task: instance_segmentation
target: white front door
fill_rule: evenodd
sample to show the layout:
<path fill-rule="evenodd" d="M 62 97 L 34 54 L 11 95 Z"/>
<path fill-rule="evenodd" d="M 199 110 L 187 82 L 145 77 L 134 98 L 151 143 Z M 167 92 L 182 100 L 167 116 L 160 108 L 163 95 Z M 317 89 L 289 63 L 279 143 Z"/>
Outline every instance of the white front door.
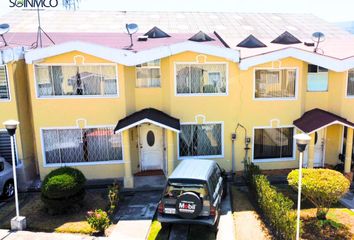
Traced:
<path fill-rule="evenodd" d="M 314 133 L 315 137 L 314 154 L 314 167 L 323 167 L 324 163 L 324 159 L 325 143 L 325 129 L 321 129 Z M 308 167 L 309 147 L 308 145 L 304 154 L 303 167 Z"/>
<path fill-rule="evenodd" d="M 324 155 L 325 131 L 326 130 L 322 129 L 316 132 L 315 133 L 315 137 L 314 156 L 314 167 L 323 167 L 324 159 Z"/>
<path fill-rule="evenodd" d="M 163 146 L 163 128 L 159 127 L 152 124 L 143 124 L 139 126 L 140 150 L 141 171 L 150 170 L 163 169 L 163 153 L 164 155 Z"/>

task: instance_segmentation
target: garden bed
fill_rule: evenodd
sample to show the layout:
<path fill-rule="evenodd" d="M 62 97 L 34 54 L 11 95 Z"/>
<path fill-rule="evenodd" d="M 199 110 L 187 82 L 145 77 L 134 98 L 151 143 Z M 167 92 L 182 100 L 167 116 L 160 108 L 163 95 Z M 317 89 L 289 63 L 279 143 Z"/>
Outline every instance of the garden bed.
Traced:
<path fill-rule="evenodd" d="M 20 214 L 27 217 L 27 230 L 33 231 L 52 232 L 78 233 L 85 234 L 92 234 L 94 231 L 86 221 L 87 211 L 100 208 L 105 210 L 108 204 L 107 193 L 107 189 L 88 189 L 86 193 L 82 208 L 78 209 L 74 212 L 54 216 L 47 213 L 41 200 L 40 193 L 21 193 L 19 197 L 20 207 Z M 10 219 L 15 216 L 15 208 L 14 199 L 10 199 L 4 205 L 0 207 L 0 228 L 10 229 Z"/>

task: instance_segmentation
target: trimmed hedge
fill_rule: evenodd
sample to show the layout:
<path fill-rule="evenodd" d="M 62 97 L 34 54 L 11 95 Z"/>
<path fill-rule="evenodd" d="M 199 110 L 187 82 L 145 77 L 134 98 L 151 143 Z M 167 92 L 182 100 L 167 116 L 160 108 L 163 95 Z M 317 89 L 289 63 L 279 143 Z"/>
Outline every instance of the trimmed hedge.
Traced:
<path fill-rule="evenodd" d="M 78 169 L 67 167 L 63 167 L 54 170 L 49 173 L 45 178 L 42 184 L 41 193 L 41 198 L 44 203 L 49 210 L 54 213 L 59 213 L 64 212 L 68 209 L 76 206 L 81 203 L 84 198 L 85 194 L 85 190 L 84 188 L 86 180 L 85 176 Z"/>
<path fill-rule="evenodd" d="M 265 175 L 254 175 L 252 179 L 251 185 L 250 185 L 256 197 L 258 205 L 266 221 L 273 229 L 273 233 L 276 237 L 278 239 L 292 240 L 296 238 L 296 213 L 292 209 L 294 202 L 282 194 L 277 192 L 273 186 L 272 187 Z"/>
<path fill-rule="evenodd" d="M 303 169 L 302 172 L 303 175 L 302 180 L 302 194 L 316 206 L 317 210 L 316 214 L 318 219 L 325 219 L 330 207 L 337 202 L 344 194 L 348 192 L 350 185 L 349 180 L 345 178 L 343 174 L 333 170 L 327 169 Z M 298 187 L 299 174 L 299 170 L 294 170 L 288 174 L 288 180 L 290 187 L 291 185 L 296 191 Z"/>

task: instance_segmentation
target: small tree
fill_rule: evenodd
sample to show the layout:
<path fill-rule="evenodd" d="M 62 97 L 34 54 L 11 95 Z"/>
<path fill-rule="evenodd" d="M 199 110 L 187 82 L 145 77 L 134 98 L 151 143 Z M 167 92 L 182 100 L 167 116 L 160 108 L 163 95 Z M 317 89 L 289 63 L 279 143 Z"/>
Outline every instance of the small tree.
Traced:
<path fill-rule="evenodd" d="M 335 203 L 349 190 L 350 184 L 349 180 L 345 178 L 342 174 L 336 171 L 328 169 L 303 169 L 302 188 L 302 194 L 314 204 L 317 209 L 317 213 L 316 214 L 318 219 L 325 219 L 330 207 Z M 298 186 L 299 174 L 299 170 L 294 170 L 288 174 L 288 181 L 290 186 L 297 190 Z"/>

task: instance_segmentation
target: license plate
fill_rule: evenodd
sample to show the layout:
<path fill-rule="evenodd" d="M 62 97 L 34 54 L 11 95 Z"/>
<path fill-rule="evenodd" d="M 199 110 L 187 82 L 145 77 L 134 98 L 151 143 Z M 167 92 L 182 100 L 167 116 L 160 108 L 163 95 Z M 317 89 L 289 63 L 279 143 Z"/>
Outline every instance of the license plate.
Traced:
<path fill-rule="evenodd" d="M 166 214 L 175 214 L 176 213 L 176 209 L 174 208 L 165 208 L 164 211 Z"/>

